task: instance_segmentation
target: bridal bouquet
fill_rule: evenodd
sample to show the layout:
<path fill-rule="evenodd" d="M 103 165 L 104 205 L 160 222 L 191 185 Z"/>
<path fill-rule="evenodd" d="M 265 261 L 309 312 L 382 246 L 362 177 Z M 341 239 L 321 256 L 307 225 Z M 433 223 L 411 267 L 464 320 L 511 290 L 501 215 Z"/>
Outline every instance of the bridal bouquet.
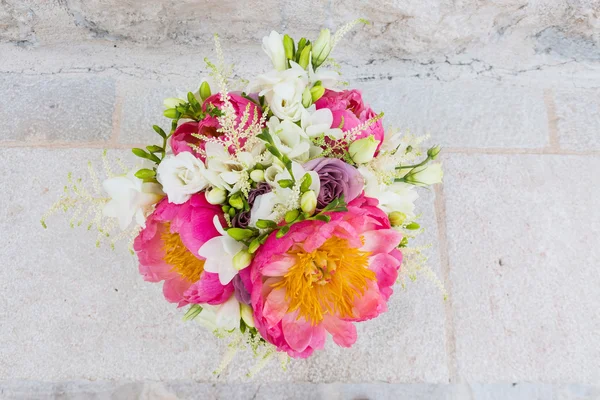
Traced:
<path fill-rule="evenodd" d="M 269 72 L 238 83 L 227 78 L 230 71 L 223 61 L 222 52 L 216 39 L 217 65 L 206 60 L 211 73 L 196 90 L 181 98 L 166 98 L 164 115 L 172 121 L 169 131 L 154 125 L 159 144 L 133 149 L 144 165 L 116 176 L 107 166 L 108 178 L 102 182 L 98 197 L 84 188 L 80 182 L 71 180 L 66 193 L 53 209 L 76 207 L 78 214 L 98 214 L 91 222 L 105 238 L 113 229 L 122 231 L 117 237 L 131 237 L 142 277 L 149 282 L 161 283 L 166 301 L 189 308 L 184 318 L 197 320 L 221 337 L 231 336 L 236 347 L 249 345 L 262 354 L 286 353 L 293 358 L 305 358 L 324 347 L 329 333 L 337 345 L 350 348 L 357 339 L 356 324 L 384 313 L 401 269 L 418 270 L 411 262 L 419 263 L 419 251 L 409 246 L 409 240 L 420 231 L 414 204 L 418 197 L 415 187 L 441 183 L 441 164 L 431 162 L 437 158 L 440 148 L 420 149 L 421 139 L 383 128 L 382 115 L 371 109 L 358 90 L 345 88 L 329 55 L 344 33 L 350 29 L 351 23 L 333 35 L 325 28 L 315 41 L 273 33 L 263 39 L 263 49 L 273 64 Z M 81 211 L 81 202 L 87 200 L 91 211 Z"/>

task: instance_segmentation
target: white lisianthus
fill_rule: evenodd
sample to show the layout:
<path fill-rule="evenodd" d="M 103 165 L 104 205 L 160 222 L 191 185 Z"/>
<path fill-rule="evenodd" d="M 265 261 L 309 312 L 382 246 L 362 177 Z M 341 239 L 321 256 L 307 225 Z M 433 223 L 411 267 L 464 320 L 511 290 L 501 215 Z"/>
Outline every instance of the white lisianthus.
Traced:
<path fill-rule="evenodd" d="M 274 115 L 281 119 L 295 121 L 300 120 L 304 108 L 302 104 L 302 95 L 308 83 L 307 71 L 295 62 L 290 61 L 291 68 L 280 71 L 276 70 L 259 76 L 256 81 L 250 84 L 247 90 L 250 93 L 259 91 L 259 96 L 264 96 Z"/>
<path fill-rule="evenodd" d="M 176 204 L 183 204 L 194 194 L 199 192 L 207 186 L 208 182 L 204 176 L 205 167 L 203 163 L 190 152 L 181 152 L 180 154 L 167 156 L 160 164 L 157 169 L 157 180 L 163 185 L 163 190 L 167 195 L 169 202 Z"/>
<path fill-rule="evenodd" d="M 358 168 L 365 181 L 365 195 L 369 197 L 376 198 L 379 202 L 378 207 L 389 214 L 395 211 L 401 212 L 411 219 L 415 217 L 415 202 L 419 196 L 413 185 L 400 182 L 396 182 L 389 185 L 384 183 L 380 183 L 375 173 L 364 165 Z"/>
<path fill-rule="evenodd" d="M 246 250 L 247 246 L 228 235 L 221 225 L 218 216 L 215 216 L 213 220 L 214 226 L 221 235 L 213 238 L 204 243 L 198 251 L 199 255 L 206 259 L 204 266 L 205 271 L 218 274 L 220 283 L 226 286 L 237 274 L 239 270 L 235 268 L 234 261 L 234 257 L 242 250 Z"/>
<path fill-rule="evenodd" d="M 202 310 L 198 316 L 195 319 L 198 323 L 212 331 L 219 329 L 230 331 L 234 329 L 239 328 L 242 315 L 241 304 L 233 294 L 226 302 L 218 305 L 212 305 L 205 303 L 201 304 Z"/>
<path fill-rule="evenodd" d="M 122 230 L 126 230 L 130 225 L 133 219 L 140 226 L 145 227 L 145 220 L 148 213 L 152 210 L 152 206 L 158 202 L 164 195 L 159 184 L 151 182 L 145 182 L 135 176 L 133 170 L 127 174 L 114 177 L 104 180 L 102 186 L 111 198 L 103 209 L 103 214 L 108 217 L 117 218 L 119 226 Z"/>
<path fill-rule="evenodd" d="M 321 147 L 316 146 L 311 142 L 303 129 L 295 123 L 288 120 L 284 120 L 280 121 L 276 116 L 272 116 L 267 124 L 275 145 L 280 152 L 287 155 L 290 159 L 302 162 L 308 161 L 311 158 L 317 157 L 322 151 Z"/>
<path fill-rule="evenodd" d="M 414 168 L 408 174 L 404 176 L 404 180 L 409 183 L 418 186 L 427 186 L 443 182 L 442 181 L 443 174 L 442 165 L 439 163 L 435 163 L 433 164 L 427 164 L 423 166 Z"/>
<path fill-rule="evenodd" d="M 262 47 L 265 52 L 271 60 L 276 70 L 281 71 L 285 70 L 287 67 L 287 61 L 283 41 L 283 36 L 275 31 L 272 31 L 269 36 L 265 36 L 263 39 L 263 43 Z"/>
<path fill-rule="evenodd" d="M 259 219 L 272 220 L 278 222 L 284 216 L 287 211 L 300 208 L 300 191 L 298 185 L 307 172 L 311 177 L 311 184 L 308 190 L 314 191 L 316 198 L 320 191 L 320 179 L 318 175 L 315 171 L 306 171 L 298 162 L 292 162 L 292 170 L 296 185 L 293 187 L 281 187 L 279 181 L 292 179 L 292 177 L 287 169 L 281 169 L 273 178 L 269 177 L 267 180 L 273 188 L 272 192 L 257 196 L 251 210 L 250 227 L 256 227 L 256 223 Z M 274 164 L 272 167 L 275 172 L 279 167 Z"/>

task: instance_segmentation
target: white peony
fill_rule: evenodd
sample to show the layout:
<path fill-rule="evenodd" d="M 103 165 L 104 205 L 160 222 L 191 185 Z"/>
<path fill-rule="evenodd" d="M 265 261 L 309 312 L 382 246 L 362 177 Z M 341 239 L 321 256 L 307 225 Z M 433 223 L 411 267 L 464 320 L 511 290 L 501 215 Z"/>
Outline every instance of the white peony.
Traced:
<path fill-rule="evenodd" d="M 184 203 L 194 194 L 199 192 L 205 188 L 209 183 L 204 175 L 205 167 L 203 163 L 190 152 L 181 152 L 180 154 L 167 156 L 160 164 L 157 169 L 157 180 L 163 185 L 163 189 L 171 203 L 178 204 Z"/>
<path fill-rule="evenodd" d="M 275 70 L 259 76 L 256 81 L 251 83 L 246 91 L 250 93 L 258 91 L 260 96 L 264 96 L 274 115 L 281 119 L 295 121 L 300 120 L 304 108 L 302 104 L 302 95 L 308 83 L 307 71 L 295 62 L 290 61 L 291 68 L 281 71 Z"/>
<path fill-rule="evenodd" d="M 233 259 L 236 254 L 242 250 L 247 249 L 247 246 L 231 237 L 227 233 L 221 225 L 218 216 L 215 216 L 213 220 L 214 226 L 221 235 L 213 238 L 204 243 L 198 251 L 199 255 L 206 259 L 204 266 L 205 271 L 218 274 L 220 283 L 227 286 L 238 272 L 234 265 Z"/>
<path fill-rule="evenodd" d="M 145 183 L 140 179 L 135 176 L 133 170 L 126 175 L 109 178 L 103 181 L 103 188 L 112 199 L 105 206 L 103 210 L 103 214 L 108 217 L 117 218 L 119 226 L 122 230 L 126 230 L 134 219 L 138 226 L 145 227 L 145 219 L 147 214 L 151 212 L 152 206 L 158 202 L 164 195 L 159 184 L 150 182 Z"/>
<path fill-rule="evenodd" d="M 262 47 L 265 52 L 271 60 L 276 70 L 281 71 L 285 70 L 287 67 L 287 61 L 284 48 L 283 41 L 283 36 L 275 31 L 272 31 L 269 36 L 263 37 L 263 43 Z"/>

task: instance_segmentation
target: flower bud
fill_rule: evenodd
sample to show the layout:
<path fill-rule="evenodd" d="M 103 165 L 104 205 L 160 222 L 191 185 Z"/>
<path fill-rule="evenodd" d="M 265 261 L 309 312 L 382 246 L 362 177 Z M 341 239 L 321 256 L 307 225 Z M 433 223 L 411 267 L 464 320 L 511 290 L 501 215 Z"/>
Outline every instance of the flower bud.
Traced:
<path fill-rule="evenodd" d="M 215 187 L 210 190 L 206 192 L 205 196 L 208 203 L 215 205 L 217 204 L 221 204 L 225 201 L 227 196 L 227 192 L 223 189 L 216 187 Z"/>
<path fill-rule="evenodd" d="M 438 144 L 438 146 L 435 146 L 429 149 L 427 152 L 428 157 L 432 160 L 435 160 L 441 150 L 441 148 Z"/>
<path fill-rule="evenodd" d="M 240 307 L 241 317 L 245 324 L 250 328 L 256 327 L 255 326 L 252 308 L 248 305 L 244 303 L 240 303 Z"/>
<path fill-rule="evenodd" d="M 170 97 L 172 98 L 168 98 L 163 101 L 163 106 L 164 104 L 165 108 L 170 109 L 175 108 L 180 105 L 185 104 L 185 101 L 179 98 Z"/>
<path fill-rule="evenodd" d="M 319 85 L 317 86 L 312 86 L 314 87 L 310 89 L 311 97 L 313 103 L 320 99 L 323 95 L 325 93 L 325 89 L 323 86 Z"/>
<path fill-rule="evenodd" d="M 437 163 L 414 168 L 404 177 L 404 181 L 411 184 L 418 186 L 425 186 L 432 185 L 437 183 L 441 183 L 443 175 L 441 164 Z"/>
<path fill-rule="evenodd" d="M 317 197 L 314 191 L 313 190 L 309 190 L 304 193 L 301 197 L 301 201 L 300 202 L 302 211 L 311 215 L 315 212 L 317 204 Z"/>
<path fill-rule="evenodd" d="M 320 66 L 327 58 L 332 49 L 331 40 L 331 34 L 329 29 L 322 29 L 318 38 L 314 43 L 312 54 L 313 55 L 312 59 L 313 67 L 316 68 Z"/>
<path fill-rule="evenodd" d="M 369 136 L 355 141 L 349 146 L 349 154 L 353 161 L 357 164 L 361 164 L 366 163 L 372 160 L 378 145 L 379 141 L 375 140 L 374 135 Z"/>
<path fill-rule="evenodd" d="M 313 45 L 309 44 L 304 47 L 300 56 L 298 64 L 303 68 L 305 69 L 307 68 L 309 63 L 312 46 Z"/>
<path fill-rule="evenodd" d="M 249 266 L 252 261 L 253 256 L 246 249 L 241 249 L 238 253 L 237 252 L 233 258 L 233 267 L 238 271 L 243 269 Z"/>
<path fill-rule="evenodd" d="M 389 220 L 391 225 L 395 227 L 401 226 L 404 222 L 406 219 L 406 214 L 403 213 L 398 211 L 394 211 L 388 215 Z"/>
<path fill-rule="evenodd" d="M 211 96 L 211 92 L 210 85 L 208 84 L 209 83 L 205 81 L 201 83 L 199 91 L 200 96 L 203 102 L 206 99 Z"/>
<path fill-rule="evenodd" d="M 229 204 L 233 207 L 237 209 L 241 209 L 244 207 L 244 203 L 242 198 L 240 194 L 238 193 L 235 194 L 229 198 Z"/>
<path fill-rule="evenodd" d="M 295 53 L 295 48 L 294 41 L 289 35 L 285 34 L 283 38 L 283 44 L 285 52 L 285 55 L 288 60 L 290 60 L 294 59 Z"/>
<path fill-rule="evenodd" d="M 307 86 L 303 93 L 302 98 L 302 105 L 306 108 L 310 107 L 310 106 L 312 103 L 312 96 L 311 91 Z"/>
<path fill-rule="evenodd" d="M 254 169 L 250 174 L 250 178 L 255 182 L 259 183 L 260 182 L 265 182 L 264 171 L 258 169 Z"/>
<path fill-rule="evenodd" d="M 293 210 L 291 210 L 286 213 L 284 219 L 287 224 L 294 222 L 298 217 L 300 213 L 299 210 L 295 209 Z"/>

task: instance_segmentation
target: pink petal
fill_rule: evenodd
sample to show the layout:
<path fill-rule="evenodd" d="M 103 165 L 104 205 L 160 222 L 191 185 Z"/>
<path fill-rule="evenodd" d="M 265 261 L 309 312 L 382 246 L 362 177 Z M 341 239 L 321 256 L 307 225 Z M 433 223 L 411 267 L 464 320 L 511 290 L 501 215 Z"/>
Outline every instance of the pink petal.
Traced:
<path fill-rule="evenodd" d="M 326 330 L 332 335 L 334 342 L 338 345 L 342 347 L 350 347 L 356 342 L 357 338 L 357 333 L 356 328 L 354 324 L 348 321 L 344 321 L 334 316 L 329 315 L 324 318 L 323 324 Z"/>
<path fill-rule="evenodd" d="M 398 274 L 398 270 L 400 266 L 400 262 L 396 258 L 389 254 L 385 253 L 379 253 L 369 258 L 369 268 L 376 273 L 378 283 L 380 287 L 387 286 L 392 286 L 396 281 Z"/>
<path fill-rule="evenodd" d="M 285 339 L 290 347 L 297 352 L 303 352 L 311 342 L 315 328 L 310 322 L 308 322 L 303 318 L 296 320 L 297 313 L 286 314 L 282 321 L 282 326 Z"/>
<path fill-rule="evenodd" d="M 279 276 L 283 276 L 288 271 L 290 267 L 294 265 L 296 260 L 295 257 L 289 256 L 283 256 L 278 260 L 272 261 L 263 268 L 261 272 L 264 276 L 272 276 L 274 277 Z"/>
<path fill-rule="evenodd" d="M 285 289 L 277 289 L 272 291 L 267 297 L 264 307 L 263 312 L 264 317 L 271 326 L 275 325 L 280 322 L 286 313 L 288 309 L 288 303 L 285 298 Z"/>
<path fill-rule="evenodd" d="M 361 233 L 365 243 L 361 249 L 363 251 L 369 252 L 373 254 L 382 253 L 388 253 L 397 247 L 402 238 L 402 234 L 399 232 L 392 229 L 383 229 L 379 230 L 374 230 Z"/>
<path fill-rule="evenodd" d="M 213 305 L 222 304 L 230 298 L 234 290 L 233 284 L 222 285 L 219 280 L 219 274 L 211 273 L 205 271 L 201 276 L 200 280 L 193 284 L 184 294 L 185 299 L 190 303 L 198 304 L 203 303 L 207 303 Z"/>
<path fill-rule="evenodd" d="M 185 300 L 183 294 L 191 285 L 191 283 L 181 278 L 174 278 L 165 281 L 163 285 L 163 293 L 167 301 L 174 303 L 179 303 L 179 307 L 188 303 Z"/>

